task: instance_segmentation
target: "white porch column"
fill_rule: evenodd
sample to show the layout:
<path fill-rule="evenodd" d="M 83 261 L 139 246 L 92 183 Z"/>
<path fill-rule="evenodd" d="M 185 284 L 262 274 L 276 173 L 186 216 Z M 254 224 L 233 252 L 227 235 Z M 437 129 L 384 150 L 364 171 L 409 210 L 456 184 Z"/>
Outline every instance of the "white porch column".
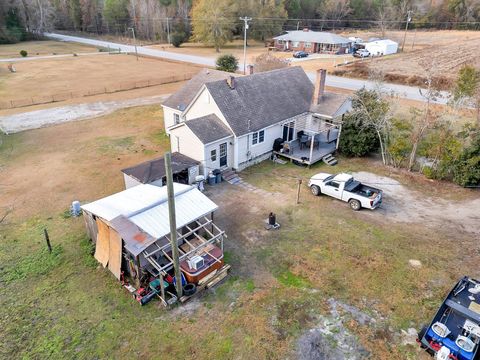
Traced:
<path fill-rule="evenodd" d="M 314 139 L 315 135 L 312 135 L 311 139 L 310 150 L 310 154 L 309 161 L 311 164 L 312 160 L 313 152 Z"/>
<path fill-rule="evenodd" d="M 234 135 L 233 144 L 233 167 L 234 169 L 238 169 L 239 167 L 239 142 L 237 137 L 235 136 Z"/>

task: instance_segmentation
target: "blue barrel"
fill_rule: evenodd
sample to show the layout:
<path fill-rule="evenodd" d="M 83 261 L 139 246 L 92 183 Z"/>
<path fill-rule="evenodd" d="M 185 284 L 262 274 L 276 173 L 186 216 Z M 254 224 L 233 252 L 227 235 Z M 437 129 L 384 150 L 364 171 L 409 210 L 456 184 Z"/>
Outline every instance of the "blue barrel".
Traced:
<path fill-rule="evenodd" d="M 216 183 L 218 184 L 222 182 L 222 174 L 220 173 L 216 175 Z"/>

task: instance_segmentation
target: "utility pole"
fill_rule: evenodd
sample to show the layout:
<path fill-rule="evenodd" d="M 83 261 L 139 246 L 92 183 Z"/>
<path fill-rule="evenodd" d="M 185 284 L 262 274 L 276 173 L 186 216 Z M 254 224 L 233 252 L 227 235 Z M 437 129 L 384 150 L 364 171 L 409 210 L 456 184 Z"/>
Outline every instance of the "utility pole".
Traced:
<path fill-rule="evenodd" d="M 171 163 L 171 153 L 167 152 L 165 155 L 165 166 L 167 182 L 168 207 L 169 209 L 170 236 L 170 240 L 172 251 L 172 256 L 173 262 L 176 281 L 176 286 L 177 296 L 179 300 L 182 296 L 182 280 L 180 267 L 179 260 L 179 253 L 177 241 L 176 215 L 175 212 L 175 199 L 173 181 L 173 177 Z"/>
<path fill-rule="evenodd" d="M 253 19 L 249 17 L 240 17 L 240 20 L 244 21 L 244 63 L 243 70 L 244 76 L 246 73 L 246 53 L 247 39 L 248 21 L 250 21 Z"/>
<path fill-rule="evenodd" d="M 299 28 L 299 25 L 300 21 L 297 21 L 297 25 L 296 29 L 298 32 Z"/>
<path fill-rule="evenodd" d="M 167 39 L 169 46 L 171 42 L 170 39 L 170 28 L 169 23 L 169 19 L 167 16 Z"/>
<path fill-rule="evenodd" d="M 409 23 L 411 22 L 413 13 L 411 10 L 408 10 L 407 15 L 407 20 L 405 30 L 402 46 L 402 53 L 404 50 L 405 43 L 406 41 L 406 37 L 408 29 Z"/>
<path fill-rule="evenodd" d="M 132 32 L 133 36 L 134 44 L 136 56 L 136 60 L 138 61 L 138 55 L 137 46 L 135 33 L 135 29 L 132 27 L 133 28 L 129 28 Z"/>

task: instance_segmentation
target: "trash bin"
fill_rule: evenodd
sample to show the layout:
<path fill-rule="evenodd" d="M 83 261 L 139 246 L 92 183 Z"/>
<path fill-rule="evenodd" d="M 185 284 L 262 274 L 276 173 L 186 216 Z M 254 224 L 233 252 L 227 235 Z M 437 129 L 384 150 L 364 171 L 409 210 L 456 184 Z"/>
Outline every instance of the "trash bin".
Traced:
<path fill-rule="evenodd" d="M 208 178 L 208 184 L 211 185 L 215 185 L 216 183 L 216 176 L 212 175 L 209 175 Z"/>
<path fill-rule="evenodd" d="M 217 184 L 221 183 L 222 182 L 222 178 L 221 171 L 218 169 L 216 169 L 212 171 L 212 173 L 216 178 L 216 180 L 215 180 Z"/>

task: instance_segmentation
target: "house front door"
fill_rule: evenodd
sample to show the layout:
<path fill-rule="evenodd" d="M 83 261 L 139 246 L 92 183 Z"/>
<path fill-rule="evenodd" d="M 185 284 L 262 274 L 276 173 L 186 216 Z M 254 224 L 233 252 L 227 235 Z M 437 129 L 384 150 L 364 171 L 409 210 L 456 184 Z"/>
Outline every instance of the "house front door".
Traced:
<path fill-rule="evenodd" d="M 227 143 L 221 143 L 220 146 L 219 153 L 220 157 L 219 162 L 220 160 L 220 167 L 224 167 L 227 166 Z"/>

